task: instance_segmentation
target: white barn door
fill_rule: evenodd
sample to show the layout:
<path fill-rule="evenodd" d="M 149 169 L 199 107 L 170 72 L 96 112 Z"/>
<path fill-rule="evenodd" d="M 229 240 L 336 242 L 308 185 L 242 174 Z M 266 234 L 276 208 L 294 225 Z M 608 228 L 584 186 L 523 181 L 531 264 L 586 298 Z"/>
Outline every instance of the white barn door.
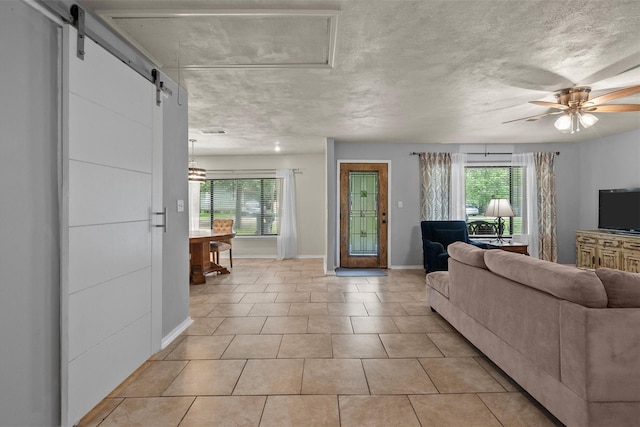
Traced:
<path fill-rule="evenodd" d="M 165 220 L 152 213 L 162 210 L 161 174 L 161 108 L 155 105 L 155 86 L 89 39 L 85 39 L 85 58 L 81 61 L 76 54 L 76 30 L 66 24 L 63 32 L 62 55 L 62 123 L 61 272 L 61 356 L 62 426 L 72 426 L 161 346 L 161 272 L 162 228 L 153 226 Z"/>

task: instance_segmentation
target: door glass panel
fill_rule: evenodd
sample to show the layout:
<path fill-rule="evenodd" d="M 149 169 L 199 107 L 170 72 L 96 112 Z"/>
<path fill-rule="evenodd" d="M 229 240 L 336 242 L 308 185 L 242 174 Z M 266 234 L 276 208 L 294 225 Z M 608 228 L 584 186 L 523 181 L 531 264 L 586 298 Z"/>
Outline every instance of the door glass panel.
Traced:
<path fill-rule="evenodd" d="M 354 256 L 378 256 L 378 251 L 378 172 L 367 172 L 351 171 L 349 177 L 349 255 Z"/>

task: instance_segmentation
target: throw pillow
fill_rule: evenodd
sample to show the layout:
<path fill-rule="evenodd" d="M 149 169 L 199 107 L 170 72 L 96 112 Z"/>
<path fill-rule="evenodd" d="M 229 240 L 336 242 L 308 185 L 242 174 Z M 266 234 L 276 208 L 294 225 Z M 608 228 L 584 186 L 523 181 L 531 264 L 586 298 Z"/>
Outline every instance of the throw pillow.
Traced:
<path fill-rule="evenodd" d="M 640 273 L 636 273 L 626 272 L 618 270 L 606 268 L 600 268 L 594 271 L 603 284 L 608 298 L 608 307 L 615 308 L 640 308 Z"/>
<path fill-rule="evenodd" d="M 466 238 L 464 230 L 458 229 L 434 229 L 434 236 L 435 240 L 443 244 L 444 247 L 447 248 L 449 244 L 457 241 L 461 241 L 465 242 Z"/>

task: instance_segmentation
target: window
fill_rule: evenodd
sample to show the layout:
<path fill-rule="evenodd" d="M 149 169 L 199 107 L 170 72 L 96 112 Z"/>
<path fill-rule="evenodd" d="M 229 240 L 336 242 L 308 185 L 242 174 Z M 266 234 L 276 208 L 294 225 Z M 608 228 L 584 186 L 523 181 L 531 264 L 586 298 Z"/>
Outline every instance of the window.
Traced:
<path fill-rule="evenodd" d="M 279 207 L 280 180 L 275 178 L 253 178 L 251 179 L 214 179 L 208 180 L 201 184 L 200 201 L 200 228 L 211 228 L 214 219 L 234 219 L 234 228 L 237 236 L 252 236 L 279 235 L 278 211 Z"/>
<path fill-rule="evenodd" d="M 523 229 L 524 203 L 524 168 L 508 166 L 465 166 L 465 186 L 467 222 L 470 226 L 471 236 L 496 235 L 497 219 L 494 217 L 488 217 L 484 215 L 487 205 L 492 198 L 504 198 L 509 200 L 516 216 L 512 218 L 504 217 L 504 236 L 527 233 Z"/>

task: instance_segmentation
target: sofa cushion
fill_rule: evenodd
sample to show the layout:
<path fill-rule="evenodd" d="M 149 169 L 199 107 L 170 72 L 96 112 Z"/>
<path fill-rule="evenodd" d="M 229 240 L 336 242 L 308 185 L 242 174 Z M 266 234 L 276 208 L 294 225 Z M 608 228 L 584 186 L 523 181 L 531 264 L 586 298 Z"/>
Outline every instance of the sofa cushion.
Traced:
<path fill-rule="evenodd" d="M 459 241 L 465 241 L 466 239 L 465 231 L 461 229 L 434 229 L 434 236 L 435 240 L 443 244 L 446 249 L 451 243 Z"/>
<path fill-rule="evenodd" d="M 426 279 L 427 285 L 434 289 L 444 296 L 449 298 L 449 273 L 446 271 L 440 271 L 427 274 Z"/>
<path fill-rule="evenodd" d="M 484 256 L 487 267 L 493 272 L 514 281 L 550 294 L 558 298 L 573 302 L 587 307 L 598 308 L 607 307 L 607 296 L 604 286 L 593 271 L 582 270 L 572 266 L 563 265 L 515 253 L 499 250 L 486 250 Z"/>
<path fill-rule="evenodd" d="M 600 268 L 594 271 L 603 284 L 608 297 L 608 307 L 619 308 L 640 308 L 640 273 L 636 273 L 626 272 L 618 270 L 606 268 Z"/>
<path fill-rule="evenodd" d="M 485 269 L 488 269 L 484 260 L 484 254 L 485 250 L 481 249 L 476 246 L 462 242 L 454 242 L 448 248 L 448 252 L 451 257 L 465 264 Z"/>

